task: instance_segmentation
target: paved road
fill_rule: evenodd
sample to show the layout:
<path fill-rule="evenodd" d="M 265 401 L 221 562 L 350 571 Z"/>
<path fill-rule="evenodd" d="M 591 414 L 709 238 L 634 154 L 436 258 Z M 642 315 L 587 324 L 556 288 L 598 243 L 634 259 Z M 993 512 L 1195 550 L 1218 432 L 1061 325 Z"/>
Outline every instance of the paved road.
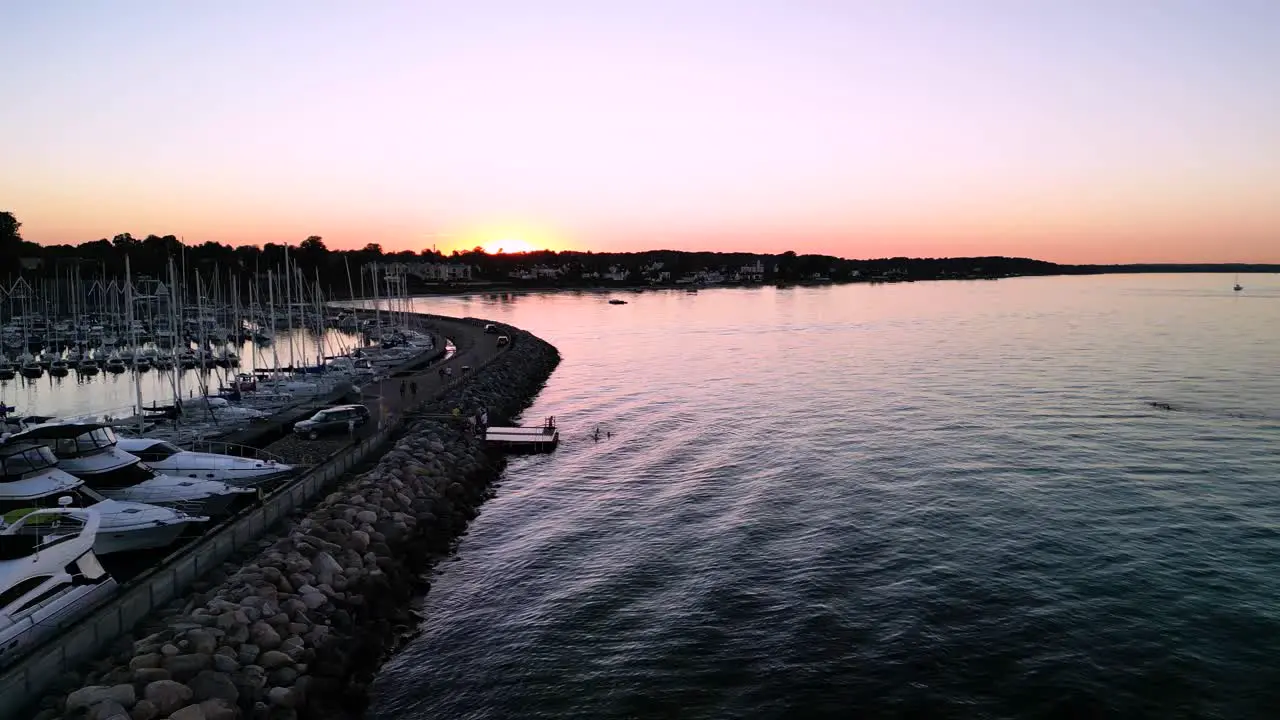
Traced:
<path fill-rule="evenodd" d="M 455 384 L 465 381 L 464 367 L 478 368 L 505 350 L 497 345 L 497 335 L 484 333 L 481 327 L 463 322 L 433 319 L 425 322 L 426 326 L 438 334 L 450 339 L 457 349 L 452 356 L 410 374 L 403 374 L 363 388 L 364 402 L 377 417 L 390 418 L 440 396 L 451 383 Z M 440 370 L 447 368 L 452 370 L 452 376 L 441 377 Z M 416 395 L 407 389 L 410 383 L 417 383 Z M 401 395 L 401 383 L 406 385 L 405 394 Z"/>
<path fill-rule="evenodd" d="M 384 425 L 417 406 L 440 396 L 450 383 L 457 384 L 466 381 L 467 375 L 462 371 L 463 366 L 479 367 L 504 351 L 497 344 L 497 335 L 485 334 L 481 327 L 457 321 L 432 319 L 423 323 L 424 327 L 453 342 L 456 349 L 452 356 L 411 373 L 404 373 L 362 387 L 362 403 L 369 408 L 375 420 L 356 431 L 355 436 L 361 438 L 374 434 Z M 331 453 L 351 440 L 343 434 L 327 435 L 314 441 L 299 437 L 290 432 L 264 449 L 287 462 L 308 465 L 320 462 Z M 452 369 L 452 376 L 441 378 L 439 370 L 447 367 Z M 407 390 L 410 382 L 418 384 L 416 396 Z M 400 394 L 401 382 L 407 387 L 404 396 Z"/>

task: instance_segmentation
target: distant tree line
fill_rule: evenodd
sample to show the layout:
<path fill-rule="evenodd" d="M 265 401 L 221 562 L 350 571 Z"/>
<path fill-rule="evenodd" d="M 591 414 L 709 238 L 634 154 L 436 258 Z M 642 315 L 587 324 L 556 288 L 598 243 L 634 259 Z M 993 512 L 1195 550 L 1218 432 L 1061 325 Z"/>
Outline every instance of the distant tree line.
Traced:
<path fill-rule="evenodd" d="M 664 249 L 629 253 L 601 253 L 570 251 L 540 251 L 518 254 L 488 254 L 479 248 L 445 255 L 433 250 L 386 252 L 375 242 L 357 250 L 330 250 L 320 236 L 310 236 L 286 248 L 292 266 L 299 268 L 308 282 L 318 276 L 323 289 L 332 296 L 347 296 L 349 286 L 359 295 L 362 275 L 376 263 L 462 263 L 472 268 L 473 283 L 507 283 L 511 272 L 539 266 L 561 268 L 565 273 L 542 284 L 569 286 L 599 285 L 601 281 L 582 278 L 583 273 L 603 272 L 615 266 L 634 272 L 659 262 L 672 278 L 709 269 L 736 269 L 762 261 L 768 281 L 789 282 L 821 277 L 836 282 L 883 277 L 905 280 L 1154 271 L 1263 270 L 1274 266 L 1168 266 L 1104 266 L 1062 265 L 1033 259 L 1002 257 L 849 259 L 788 251 L 778 254 L 691 252 Z M 185 245 L 174 235 L 148 235 L 139 239 L 127 233 L 73 245 L 41 245 L 21 239 L 21 224 L 12 212 L 0 212 L 0 257 L 5 258 L 9 284 L 20 275 L 30 282 L 66 277 L 74 270 L 84 282 L 100 277 L 123 278 L 127 255 L 133 275 L 166 279 L 170 258 L 190 275 L 198 272 L 206 283 L 224 284 L 234 275 L 239 283 L 284 266 L 286 244 L 232 246 L 214 242 Z M 21 258 L 21 266 L 11 260 Z"/>

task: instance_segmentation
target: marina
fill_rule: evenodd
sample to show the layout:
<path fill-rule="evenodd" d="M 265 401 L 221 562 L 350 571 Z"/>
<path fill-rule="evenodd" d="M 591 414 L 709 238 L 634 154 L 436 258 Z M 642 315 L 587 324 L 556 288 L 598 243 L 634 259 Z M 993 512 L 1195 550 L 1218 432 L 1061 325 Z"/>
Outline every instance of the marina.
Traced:
<path fill-rule="evenodd" d="M 411 406 L 475 376 L 469 372 L 452 373 L 453 366 L 479 369 L 506 347 L 470 323 L 448 319 L 411 318 L 408 329 L 419 339 L 409 352 L 385 353 L 380 345 L 347 356 L 369 361 L 360 386 L 349 382 L 325 396 L 290 405 L 248 423 L 224 423 L 223 439 L 182 438 L 172 422 L 135 413 L 124 424 L 92 418 L 9 417 L 0 452 L 0 508 L 4 509 L 0 532 L 28 532 L 49 511 L 58 511 L 59 528 L 75 519 L 90 530 L 81 532 L 107 579 L 100 589 L 58 609 L 57 632 L 24 633 L 29 595 L 21 577 L 10 581 L 0 574 L 0 631 L 6 632 L 0 663 L 0 715 L 8 716 L 51 678 L 49 662 L 64 671 L 104 642 L 185 586 L 236 548 L 252 541 L 286 512 L 312 498 L 325 484 L 343 475 L 388 439 Z M 370 423 L 356 431 L 313 442 L 287 430 L 312 408 L 352 395 L 376 410 Z M 424 395 L 407 398 L 395 392 L 407 376 L 423 386 Z M 282 454 L 310 448 L 314 462 L 285 462 Z M 258 389 L 246 387 L 220 407 L 237 408 Z M 0 556 L 20 555 L 20 549 L 4 549 Z M 141 422 L 145 433 L 128 434 Z"/>

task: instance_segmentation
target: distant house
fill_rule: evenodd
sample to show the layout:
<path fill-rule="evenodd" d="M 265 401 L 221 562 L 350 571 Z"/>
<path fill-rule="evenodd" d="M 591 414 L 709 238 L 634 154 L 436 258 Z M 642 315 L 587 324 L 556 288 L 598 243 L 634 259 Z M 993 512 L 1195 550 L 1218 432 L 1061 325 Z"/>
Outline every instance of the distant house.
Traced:
<path fill-rule="evenodd" d="M 424 281 L 433 282 L 444 282 L 464 280 L 470 280 L 472 276 L 472 267 L 466 264 L 455 263 L 418 262 L 420 263 L 393 263 L 387 267 L 387 273 L 412 275 Z"/>
<path fill-rule="evenodd" d="M 43 264 L 43 258 L 35 257 L 24 257 L 19 259 L 20 266 L 22 270 L 38 270 Z"/>
<path fill-rule="evenodd" d="M 745 265 L 740 268 L 736 275 L 736 279 L 741 282 L 763 282 L 765 271 L 764 263 L 758 259 L 754 264 Z"/>

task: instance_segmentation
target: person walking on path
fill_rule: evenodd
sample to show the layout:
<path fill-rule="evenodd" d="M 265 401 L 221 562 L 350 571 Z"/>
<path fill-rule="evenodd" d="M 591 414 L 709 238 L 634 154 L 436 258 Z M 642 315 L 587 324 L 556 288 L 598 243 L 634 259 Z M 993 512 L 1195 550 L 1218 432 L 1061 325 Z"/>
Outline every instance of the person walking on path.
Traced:
<path fill-rule="evenodd" d="M 410 382 L 410 392 L 412 397 L 416 400 L 417 391 L 418 387 L 415 379 Z"/>
<path fill-rule="evenodd" d="M 406 382 L 402 380 L 400 387 L 400 396 L 403 398 L 406 392 Z"/>

